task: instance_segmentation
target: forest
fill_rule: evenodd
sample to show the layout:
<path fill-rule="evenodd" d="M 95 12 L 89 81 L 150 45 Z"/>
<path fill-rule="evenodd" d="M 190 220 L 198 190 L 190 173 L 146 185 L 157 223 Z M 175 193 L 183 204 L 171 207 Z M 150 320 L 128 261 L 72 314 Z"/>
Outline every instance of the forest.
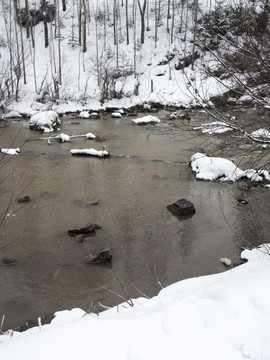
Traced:
<path fill-rule="evenodd" d="M 12 103 L 22 101 L 36 101 L 42 103 L 75 101 L 85 104 L 94 99 L 102 103 L 114 99 L 135 99 L 136 103 L 150 102 L 182 104 L 184 103 L 205 104 L 209 101 L 220 106 L 226 103 L 267 104 L 269 92 L 269 0 L 240 1 L 188 0 L 44 0 L 1 0 L 0 47 L 0 96 L 2 113 Z M 182 101 L 181 96 L 170 96 L 169 88 L 174 89 L 174 94 L 180 86 L 185 91 L 187 100 Z"/>

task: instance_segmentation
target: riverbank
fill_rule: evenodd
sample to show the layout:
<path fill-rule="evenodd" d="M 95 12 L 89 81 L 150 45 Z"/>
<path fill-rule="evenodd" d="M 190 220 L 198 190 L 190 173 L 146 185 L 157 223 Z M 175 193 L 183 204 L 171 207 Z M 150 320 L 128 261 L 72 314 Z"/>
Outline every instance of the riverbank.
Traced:
<path fill-rule="evenodd" d="M 270 335 L 270 309 L 267 295 L 269 271 L 269 244 L 256 249 L 243 251 L 241 256 L 249 262 L 228 271 L 214 275 L 194 278 L 179 282 L 161 290 L 159 294 L 151 299 L 140 298 L 135 300 L 128 299 L 120 305 L 99 314 L 92 313 L 91 309 L 86 313 L 80 309 L 58 312 L 51 324 L 37 327 L 22 333 L 9 332 L 0 337 L 0 352 L 6 360 L 18 358 L 31 360 L 37 357 L 42 360 L 63 358 L 68 359 L 89 356 L 98 359 L 124 360 L 129 359 L 163 359 L 168 357 L 172 359 L 184 358 L 190 360 L 200 357 L 207 360 L 226 359 L 240 360 L 248 358 L 254 360 L 259 358 L 265 360 L 269 359 L 270 353 L 269 339 Z"/>

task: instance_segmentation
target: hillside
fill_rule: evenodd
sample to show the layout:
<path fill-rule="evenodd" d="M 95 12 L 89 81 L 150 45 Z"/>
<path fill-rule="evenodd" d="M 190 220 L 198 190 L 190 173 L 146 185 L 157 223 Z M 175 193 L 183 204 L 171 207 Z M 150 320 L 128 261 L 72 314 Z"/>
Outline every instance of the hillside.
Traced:
<path fill-rule="evenodd" d="M 0 9 L 1 15 L 1 49 L 1 85 L 0 92 L 3 112 L 12 107 L 21 111 L 29 106 L 34 110 L 54 108 L 60 104 L 66 106 L 72 102 L 77 107 L 100 108 L 103 104 L 130 107 L 138 104 L 153 103 L 182 106 L 203 105 L 220 94 L 227 93 L 225 100 L 229 98 L 238 99 L 246 95 L 250 98 L 252 90 L 258 83 L 248 83 L 249 78 L 257 78 L 261 87 L 256 93 L 256 102 L 268 95 L 268 87 L 265 83 L 269 64 L 267 58 L 268 41 L 266 41 L 267 27 L 258 31 L 258 26 L 253 29 L 263 41 L 259 41 L 246 29 L 251 29 L 253 23 L 262 24 L 262 17 L 267 18 L 263 23 L 268 24 L 268 9 L 264 1 L 240 3 L 234 2 L 231 8 L 230 1 L 217 5 L 214 9 L 215 1 L 175 1 L 161 0 L 119 1 L 94 1 L 84 0 L 79 2 L 74 0 L 58 1 L 31 0 L 11 2 L 4 0 Z M 256 54 L 255 49 L 245 47 L 245 43 L 249 40 L 252 35 L 253 44 L 258 43 L 257 50 L 264 45 L 265 49 L 250 61 L 251 54 Z M 243 66 L 244 62 L 254 65 L 252 69 L 248 69 Z M 239 63 L 244 68 L 241 73 Z M 242 88 L 239 92 L 239 83 Z M 269 101 L 264 99 L 264 104 Z"/>

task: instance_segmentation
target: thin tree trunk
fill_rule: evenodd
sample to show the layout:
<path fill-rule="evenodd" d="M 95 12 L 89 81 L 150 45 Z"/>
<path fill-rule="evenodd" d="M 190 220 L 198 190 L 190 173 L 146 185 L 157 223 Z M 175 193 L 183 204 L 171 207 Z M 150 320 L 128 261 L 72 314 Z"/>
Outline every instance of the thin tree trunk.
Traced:
<path fill-rule="evenodd" d="M 85 0 L 83 0 L 83 12 L 84 10 L 83 17 L 83 46 L 82 51 L 84 54 L 87 50 L 87 46 L 86 42 L 87 38 L 86 32 L 87 28 L 87 10 Z"/>
<path fill-rule="evenodd" d="M 195 52 L 196 42 L 197 32 L 197 28 L 198 10 L 198 0 L 195 0 L 195 7 L 194 12 L 195 10 L 194 17 L 194 22 L 193 39 L 192 56 L 192 60 L 191 69 L 194 70 Z"/>
<path fill-rule="evenodd" d="M 128 0 L 126 0 L 126 37 L 127 45 L 129 45 L 129 25 L 128 21 L 129 23 L 128 14 Z"/>
<path fill-rule="evenodd" d="M 141 0 L 138 0 L 139 9 L 141 17 L 141 43 L 144 44 L 145 28 L 145 14 L 146 10 L 147 0 L 144 0 L 143 7 L 141 6 L 140 1 Z"/>

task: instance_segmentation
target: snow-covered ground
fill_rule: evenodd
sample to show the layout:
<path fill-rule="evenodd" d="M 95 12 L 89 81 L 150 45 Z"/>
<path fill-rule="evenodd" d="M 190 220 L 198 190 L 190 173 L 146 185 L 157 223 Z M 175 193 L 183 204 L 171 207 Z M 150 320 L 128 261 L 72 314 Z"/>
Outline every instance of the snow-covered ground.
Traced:
<path fill-rule="evenodd" d="M 181 281 L 161 290 L 157 296 L 150 299 L 142 298 L 134 300 L 127 299 L 126 303 L 103 312 L 98 315 L 92 313 L 87 314 L 81 309 L 66 310 L 57 313 L 51 324 L 33 328 L 23 333 L 10 332 L 0 337 L 0 350 L 1 358 L 6 360 L 23 359 L 27 360 L 70 359 L 84 359 L 82 358 L 109 360 L 150 360 L 178 359 L 193 360 L 241 360 L 245 359 L 256 360 L 270 360 L 270 294 L 269 283 L 270 263 L 269 244 L 253 250 L 244 250 L 241 256 L 249 262 L 219 274 L 198 277 Z"/>

